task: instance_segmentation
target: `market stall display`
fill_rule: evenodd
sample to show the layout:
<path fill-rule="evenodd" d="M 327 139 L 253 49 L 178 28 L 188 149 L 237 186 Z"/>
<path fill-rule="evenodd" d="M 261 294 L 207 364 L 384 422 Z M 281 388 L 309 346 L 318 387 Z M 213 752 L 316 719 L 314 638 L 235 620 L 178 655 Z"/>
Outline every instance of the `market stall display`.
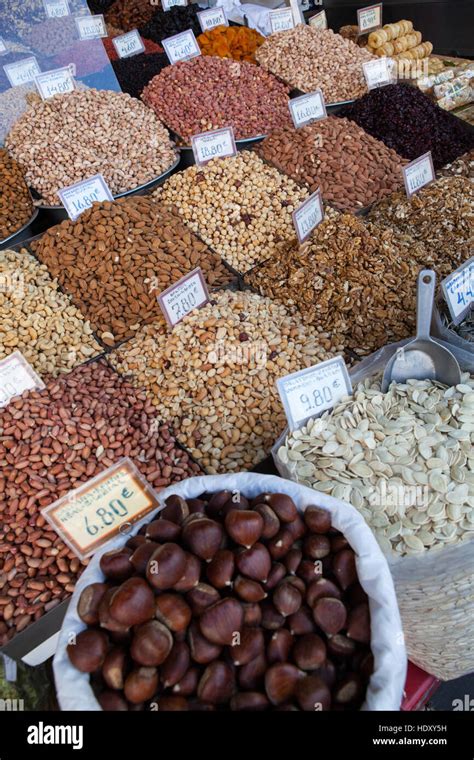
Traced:
<path fill-rule="evenodd" d="M 320 187 L 324 201 L 335 206 L 339 210 L 354 212 L 401 188 L 403 181 L 401 169 L 405 161 L 391 149 L 372 137 L 350 120 L 328 117 L 296 130 L 292 127 L 275 129 L 256 149 L 258 154 L 297 181 L 306 183 L 313 192 Z"/>
<path fill-rule="evenodd" d="M 20 166 L 7 150 L 0 148 L 0 242 L 10 237 L 23 227 L 32 218 L 34 211 L 33 202 Z"/>
<path fill-rule="evenodd" d="M 254 29 L 244 26 L 219 26 L 201 33 L 197 39 L 203 55 L 208 55 L 229 58 L 239 61 L 247 61 L 251 63 L 256 63 L 255 56 L 255 52 L 266 39 Z"/>
<path fill-rule="evenodd" d="M 75 91 L 36 103 L 15 123 L 6 138 L 5 145 L 24 170 L 27 182 L 38 194 L 44 204 L 58 205 L 57 190 L 101 172 L 113 195 L 130 190 L 159 176 L 176 161 L 176 152 L 167 131 L 151 110 L 127 94 L 89 89 L 85 91 Z"/>
<path fill-rule="evenodd" d="M 327 104 L 351 100 L 359 97 L 368 91 L 363 74 L 362 64 L 374 59 L 370 53 L 330 30 L 321 30 L 301 24 L 290 30 L 273 34 L 258 48 L 256 55 L 257 63 L 293 87 L 305 92 L 310 92 L 318 88 L 322 89 Z"/>
<path fill-rule="evenodd" d="M 113 37 L 120 36 L 124 33 L 120 30 L 114 30 L 112 34 L 109 30 L 109 36 L 103 40 L 103 43 L 108 56 L 112 62 L 121 61 L 130 61 L 135 60 L 138 56 L 136 55 L 120 59 L 113 41 Z M 155 42 L 140 37 L 145 49 L 141 55 L 150 54 L 163 53 L 163 48 Z M 166 56 L 167 64 L 168 66 L 170 62 Z"/>
<path fill-rule="evenodd" d="M 59 53 L 68 48 L 73 42 L 78 40 L 78 32 L 74 17 L 68 15 L 57 18 L 47 18 L 39 23 L 30 26 L 22 35 L 22 40 L 33 53 L 37 53 L 41 55 L 48 56 L 54 53 Z"/>
<path fill-rule="evenodd" d="M 125 32 L 135 29 L 145 24 L 156 13 L 159 6 L 155 3 L 147 2 L 143 2 L 143 0 L 115 0 L 108 9 L 99 11 L 105 15 L 106 22 Z"/>
<path fill-rule="evenodd" d="M 106 345 L 112 345 L 135 334 L 142 324 L 158 319 L 164 322 L 156 296 L 199 265 L 209 288 L 230 283 L 233 277 L 216 254 L 210 251 L 180 219 L 147 196 L 136 196 L 97 204 L 83 213 L 77 222 L 67 220 L 52 228 L 31 245 L 31 249 L 72 297 L 75 303 L 90 320 L 99 339 Z"/>
<path fill-rule="evenodd" d="M 433 52 L 433 46 L 431 42 L 426 41 L 422 42 L 422 33 L 413 29 L 413 22 L 406 20 L 395 23 L 387 24 L 381 29 L 371 32 L 368 37 L 367 49 L 376 56 L 381 57 L 387 56 L 397 60 L 419 60 L 427 58 Z"/>
<path fill-rule="evenodd" d="M 149 53 L 147 52 L 138 55 L 112 60 L 113 69 L 123 91 L 135 98 L 140 98 L 144 89 L 154 77 L 160 73 L 164 68 L 169 67 L 169 60 L 166 54 L 162 52 Z"/>
<path fill-rule="evenodd" d="M 47 17 L 45 6 L 42 0 L 6 0 L 2 0 L 0 8 L 0 27 L 4 30 L 8 30 L 8 36 L 18 37 L 21 41 L 24 35 L 27 35 L 34 26 L 43 22 Z M 86 0 L 68 0 L 69 12 L 76 16 L 89 14 L 89 10 L 87 5 Z"/>
<path fill-rule="evenodd" d="M 167 426 L 157 423 L 155 410 L 142 391 L 136 390 L 102 361 L 91 363 L 48 383 L 43 391 L 29 391 L 0 410 L 0 425 L 3 431 L 0 447 L 0 458 L 5 464 L 0 481 L 2 572 L 0 579 L 0 646 L 69 596 L 74 589 L 75 580 L 85 567 L 40 514 L 40 510 L 105 469 L 124 456 L 129 456 L 151 485 L 158 490 L 176 481 L 198 473 L 199 469 L 177 445 Z"/>
<path fill-rule="evenodd" d="M 459 176 L 466 177 L 472 180 L 474 179 L 474 147 L 472 150 L 460 157 L 451 163 L 446 165 L 437 171 L 438 176 L 446 176 L 444 177 Z"/>
<path fill-rule="evenodd" d="M 142 100 L 153 109 L 159 118 L 188 145 L 194 134 L 232 125 L 236 140 L 264 135 L 277 127 L 289 125 L 291 121 L 288 106 L 289 88 L 269 73 L 245 61 L 240 62 L 214 56 L 199 56 L 187 61 L 179 62 L 162 70 L 143 91 Z M 178 90 L 181 97 L 175 98 Z"/>
<path fill-rule="evenodd" d="M 145 22 L 139 25 L 139 30 L 142 36 L 159 43 L 164 39 L 175 35 L 188 29 L 192 31 L 196 37 L 201 33 L 201 27 L 197 16 L 198 10 L 198 5 L 190 2 L 188 5 L 182 6 L 175 5 L 166 11 L 159 9 L 155 6 L 153 15 Z"/>

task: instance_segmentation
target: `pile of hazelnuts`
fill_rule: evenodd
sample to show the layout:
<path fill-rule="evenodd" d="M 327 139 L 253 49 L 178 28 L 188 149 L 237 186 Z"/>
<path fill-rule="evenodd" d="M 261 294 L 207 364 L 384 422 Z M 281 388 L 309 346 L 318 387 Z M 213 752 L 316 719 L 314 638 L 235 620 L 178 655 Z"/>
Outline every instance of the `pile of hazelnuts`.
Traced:
<path fill-rule="evenodd" d="M 354 553 L 341 533 L 331 527 L 330 512 L 314 505 L 299 513 L 291 497 L 280 493 L 263 493 L 250 500 L 238 492 L 222 491 L 188 499 L 173 494 L 166 500 L 164 509 L 121 548 L 105 553 L 99 562 L 106 580 L 86 586 L 78 601 L 78 615 L 87 626 L 68 647 L 69 659 L 78 670 L 91 674 L 91 682 L 103 710 L 302 710 L 306 711 L 360 709 L 373 668 L 373 659 L 370 649 L 370 616 L 367 596 L 358 581 Z"/>

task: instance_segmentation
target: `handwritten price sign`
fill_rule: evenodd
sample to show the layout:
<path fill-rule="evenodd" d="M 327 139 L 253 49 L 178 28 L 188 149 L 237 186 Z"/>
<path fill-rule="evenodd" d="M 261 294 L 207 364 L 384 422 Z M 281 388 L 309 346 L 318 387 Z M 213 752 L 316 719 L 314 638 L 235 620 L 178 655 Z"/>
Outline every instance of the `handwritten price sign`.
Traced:
<path fill-rule="evenodd" d="M 427 185 L 435 180 L 435 172 L 431 152 L 427 152 L 402 168 L 407 196 L 410 197 Z"/>
<path fill-rule="evenodd" d="M 326 117 L 327 115 L 323 92 L 319 89 L 314 92 L 292 99 L 288 103 L 293 122 L 296 128 L 303 126 L 312 122 Z"/>
<path fill-rule="evenodd" d="M 27 390 L 38 389 L 42 389 L 45 387 L 43 382 L 19 351 L 15 351 L 0 362 L 0 408 L 4 407 L 9 403 L 12 398 L 19 396 Z"/>
<path fill-rule="evenodd" d="M 158 297 L 158 301 L 169 327 L 173 327 L 192 311 L 197 308 L 201 307 L 209 301 L 209 295 L 205 281 L 201 269 L 198 267 L 190 273 L 186 275 L 173 285 L 161 293 Z"/>
<path fill-rule="evenodd" d="M 285 8 L 283 9 L 276 9 L 269 12 L 270 24 L 272 33 L 289 30 L 294 28 L 294 20 L 292 8 Z"/>
<path fill-rule="evenodd" d="M 41 71 L 36 58 L 33 56 L 13 63 L 4 65 L 3 68 L 11 86 L 13 87 L 24 84 L 34 80 L 37 75 L 41 73 Z"/>
<path fill-rule="evenodd" d="M 35 82 L 42 99 L 45 100 L 57 94 L 64 94 L 73 91 L 75 87 L 73 78 L 69 67 L 62 68 L 53 70 L 39 74 L 35 78 Z"/>
<path fill-rule="evenodd" d="M 310 237 L 312 232 L 322 221 L 324 217 L 324 211 L 322 202 L 321 191 L 318 190 L 302 203 L 292 214 L 294 226 L 297 234 L 298 239 L 301 244 Z"/>
<path fill-rule="evenodd" d="M 203 165 L 213 158 L 223 158 L 237 155 L 237 150 L 232 126 L 220 129 L 193 136 L 191 142 L 195 160 L 197 165 Z"/>
<path fill-rule="evenodd" d="M 188 60 L 194 57 L 201 55 L 200 49 L 194 34 L 192 30 L 186 30 L 186 31 L 162 40 L 162 44 L 169 59 L 171 64 L 174 64 L 181 60 Z"/>
<path fill-rule="evenodd" d="M 454 324 L 460 324 L 468 313 L 474 308 L 474 256 L 454 272 L 442 281 L 442 290 Z"/>
<path fill-rule="evenodd" d="M 58 194 L 71 220 L 75 221 L 85 210 L 91 207 L 93 203 L 106 200 L 113 201 L 113 196 L 102 175 L 98 174 L 83 181 L 74 184 L 58 191 Z"/>
<path fill-rule="evenodd" d="M 374 30 L 382 26 L 382 3 L 380 3 L 357 10 L 359 33 L 364 34 Z"/>
<path fill-rule="evenodd" d="M 123 35 L 120 35 L 112 39 L 113 44 L 120 58 L 130 57 L 137 54 L 144 52 L 145 48 L 144 44 L 138 30 L 135 29 Z"/>

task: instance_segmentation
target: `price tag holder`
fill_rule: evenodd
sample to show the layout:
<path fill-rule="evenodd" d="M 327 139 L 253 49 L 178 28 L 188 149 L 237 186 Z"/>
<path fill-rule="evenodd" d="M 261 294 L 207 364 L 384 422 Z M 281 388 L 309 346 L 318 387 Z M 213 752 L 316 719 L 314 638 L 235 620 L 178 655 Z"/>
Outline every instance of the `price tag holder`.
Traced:
<path fill-rule="evenodd" d="M 188 60 L 194 57 L 201 55 L 200 49 L 194 34 L 192 30 L 187 30 L 178 34 L 162 40 L 162 45 L 172 65 L 181 60 Z"/>
<path fill-rule="evenodd" d="M 357 10 L 359 33 L 361 35 L 365 34 L 381 27 L 382 25 L 382 12 L 383 4 L 380 3 Z"/>
<path fill-rule="evenodd" d="M 187 6 L 188 3 L 187 0 L 162 0 L 161 4 L 162 6 L 162 10 L 165 11 L 169 11 L 172 7 L 179 6 Z"/>
<path fill-rule="evenodd" d="M 460 324 L 471 310 L 474 308 L 474 257 L 473 257 L 441 282 L 442 290 L 454 324 Z"/>
<path fill-rule="evenodd" d="M 57 94 L 62 94 L 72 92 L 75 88 L 74 80 L 69 67 L 62 68 L 44 72 L 35 77 L 35 83 L 42 99 L 45 100 Z"/>
<path fill-rule="evenodd" d="M 324 10 L 320 12 L 309 18 L 308 23 L 309 25 L 322 30 L 328 29 L 328 24 L 327 20 L 326 11 Z"/>
<path fill-rule="evenodd" d="M 158 496 L 127 456 L 106 470 L 41 511 L 43 516 L 61 538 L 81 560 L 90 556 L 111 539 L 155 509 L 159 507 Z"/>
<path fill-rule="evenodd" d="M 199 134 L 192 137 L 191 143 L 196 164 L 200 166 L 217 157 L 222 158 L 236 156 L 238 151 L 236 146 L 233 129 L 232 127 L 228 127 Z"/>
<path fill-rule="evenodd" d="M 391 84 L 394 80 L 392 73 L 392 68 L 390 64 L 390 60 L 385 57 L 363 63 L 363 73 L 369 90 L 375 89 L 379 87 Z"/>
<path fill-rule="evenodd" d="M 321 191 L 317 190 L 296 209 L 292 213 L 293 222 L 300 245 L 309 238 L 312 232 L 324 219 L 324 212 L 322 200 Z"/>
<path fill-rule="evenodd" d="M 8 49 L 3 39 L 0 36 L 0 55 L 3 55 L 7 53 L 8 51 Z"/>
<path fill-rule="evenodd" d="M 122 58 L 130 57 L 137 54 L 143 53 L 145 50 L 145 46 L 139 33 L 136 29 L 122 35 L 112 38 L 112 42 L 119 57 Z"/>
<path fill-rule="evenodd" d="M 58 191 L 58 194 L 71 220 L 74 221 L 87 209 L 91 207 L 94 202 L 105 201 L 114 201 L 113 196 L 104 178 L 100 173 L 87 179 L 69 186 Z"/>
<path fill-rule="evenodd" d="M 276 385 L 284 407 L 289 427 L 291 431 L 298 429 L 310 418 L 318 416 L 325 411 L 332 408 L 340 399 L 347 395 L 351 395 L 353 391 L 346 365 L 342 356 L 338 356 L 314 366 L 291 374 L 277 380 Z"/>
<path fill-rule="evenodd" d="M 213 7 L 215 8 L 210 8 L 197 13 L 199 23 L 203 32 L 210 30 L 222 25 L 228 26 L 228 22 L 225 11 L 222 7 Z"/>
<path fill-rule="evenodd" d="M 199 267 L 198 267 L 161 293 L 158 297 L 160 307 L 169 326 L 173 327 L 192 311 L 205 305 L 209 300 L 209 295 L 202 271 Z"/>
<path fill-rule="evenodd" d="M 107 37 L 108 35 L 103 14 L 88 16 L 74 18 L 78 30 L 79 36 L 81 40 L 89 40 Z"/>
<path fill-rule="evenodd" d="M 421 189 L 435 180 L 435 172 L 431 152 L 428 152 L 406 165 L 402 167 L 403 174 L 406 192 L 409 198 L 415 194 Z"/>
<path fill-rule="evenodd" d="M 11 399 L 22 394 L 25 391 L 34 389 L 41 390 L 45 388 L 45 386 L 41 379 L 26 360 L 21 352 L 15 351 L 0 362 L 0 408 L 7 406 Z"/>
<path fill-rule="evenodd" d="M 13 63 L 7 64 L 3 66 L 6 75 L 12 87 L 19 85 L 25 84 L 34 80 L 37 75 L 41 73 L 41 70 L 35 57 L 33 56 Z"/>
<path fill-rule="evenodd" d="M 48 18 L 57 18 L 66 16 L 70 15 L 70 10 L 68 0 L 43 0 L 43 4 L 46 14 Z"/>
<path fill-rule="evenodd" d="M 319 89 L 313 92 L 303 95 L 288 101 L 290 113 L 295 127 L 298 128 L 315 121 L 327 117 L 325 102 L 322 90 Z"/>
<path fill-rule="evenodd" d="M 295 27 L 292 8 L 283 8 L 269 11 L 270 23 L 272 33 L 289 30 Z"/>

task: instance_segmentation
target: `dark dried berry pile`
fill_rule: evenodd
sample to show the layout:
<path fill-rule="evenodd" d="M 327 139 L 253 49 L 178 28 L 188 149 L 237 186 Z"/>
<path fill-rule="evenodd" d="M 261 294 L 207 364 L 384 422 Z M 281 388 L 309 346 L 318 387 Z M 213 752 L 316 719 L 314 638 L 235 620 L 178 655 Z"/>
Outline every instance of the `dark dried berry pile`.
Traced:
<path fill-rule="evenodd" d="M 88 6 L 92 14 L 102 14 L 106 12 L 112 5 L 116 0 L 87 0 Z"/>
<path fill-rule="evenodd" d="M 164 39 L 189 29 L 197 36 L 201 33 L 201 28 L 198 20 L 196 6 L 194 5 L 186 6 L 174 6 L 168 11 L 157 11 L 149 21 L 145 25 L 141 27 L 140 32 L 143 36 L 156 42 L 160 42 Z"/>
<path fill-rule="evenodd" d="M 474 130 L 454 115 L 441 109 L 419 90 L 407 84 L 402 83 L 383 87 L 373 90 L 352 104 L 343 108 L 337 115 L 353 120 L 367 132 L 383 142 L 403 157 L 412 160 L 431 150 L 435 168 L 438 169 L 474 147 Z"/>
<path fill-rule="evenodd" d="M 155 75 L 159 74 L 161 70 L 169 65 L 169 59 L 165 53 L 157 53 L 151 54 L 144 53 L 137 55 L 111 61 L 116 76 L 123 91 L 136 98 L 140 98 L 142 91 Z"/>
<path fill-rule="evenodd" d="M 99 562 L 105 581 L 86 586 L 78 601 L 78 615 L 87 626 L 68 647 L 69 659 L 79 671 L 91 674 L 91 681 L 103 710 L 157 709 L 162 710 L 355 710 L 361 706 L 374 665 L 370 645 L 370 616 L 367 596 L 358 581 L 354 553 L 343 535 L 332 527 L 329 511 L 310 505 L 301 515 L 287 494 L 262 493 L 250 501 L 238 492 L 223 491 L 186 500 L 177 495 L 169 496 L 161 513 L 121 548 L 105 553 Z"/>

